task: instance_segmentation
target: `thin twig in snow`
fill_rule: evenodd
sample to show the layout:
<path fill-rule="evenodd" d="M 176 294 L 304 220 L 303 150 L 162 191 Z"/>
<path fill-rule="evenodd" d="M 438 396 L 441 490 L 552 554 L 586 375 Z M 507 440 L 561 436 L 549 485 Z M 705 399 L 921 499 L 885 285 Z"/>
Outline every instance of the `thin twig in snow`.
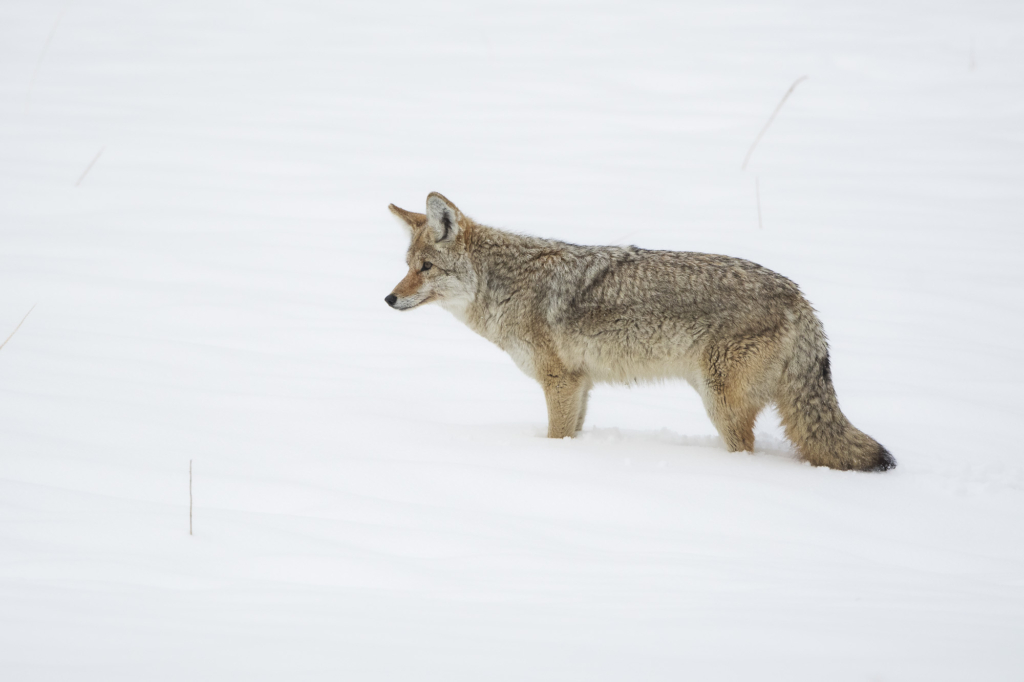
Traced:
<path fill-rule="evenodd" d="M 37 76 L 52 40 L 63 17 L 70 5 L 69 1 L 61 11 L 53 25 L 40 54 L 32 74 L 26 98 L 26 111 L 30 110 L 32 93 Z"/>
<path fill-rule="evenodd" d="M 17 326 L 2 344 L 0 344 L 0 348 L 1 350 L 20 328 L 30 313 L 34 310 L 35 304 L 34 304 L 22 319 Z"/>
<path fill-rule="evenodd" d="M 105 149 L 104 145 L 88 165 L 79 178 L 75 183 L 75 187 L 79 186 L 89 172 L 93 166 L 98 160 Z"/>
<path fill-rule="evenodd" d="M 774 120 L 777 115 L 788 98 L 799 84 L 808 78 L 807 76 L 800 76 L 790 87 L 784 95 L 764 126 L 758 134 L 753 143 L 748 151 L 742 166 L 741 170 L 745 170 L 752 154 L 757 145 Z"/>

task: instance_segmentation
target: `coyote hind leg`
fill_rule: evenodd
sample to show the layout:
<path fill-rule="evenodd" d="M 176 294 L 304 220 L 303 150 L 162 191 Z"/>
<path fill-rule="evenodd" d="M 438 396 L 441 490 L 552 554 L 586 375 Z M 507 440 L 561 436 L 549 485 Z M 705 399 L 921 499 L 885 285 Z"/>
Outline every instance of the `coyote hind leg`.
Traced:
<path fill-rule="evenodd" d="M 729 451 L 753 451 L 754 439 L 753 429 L 757 416 L 770 400 L 770 393 L 766 388 L 771 382 L 763 347 L 760 353 L 756 352 L 757 343 L 748 340 L 744 343 L 709 349 L 704 359 L 704 382 L 698 389 L 709 417 L 725 442 Z"/>
<path fill-rule="evenodd" d="M 709 417 L 726 444 L 728 451 L 753 451 L 754 439 L 753 427 L 757 417 L 763 406 L 746 401 L 738 405 L 731 404 L 722 394 L 704 396 L 704 403 Z"/>

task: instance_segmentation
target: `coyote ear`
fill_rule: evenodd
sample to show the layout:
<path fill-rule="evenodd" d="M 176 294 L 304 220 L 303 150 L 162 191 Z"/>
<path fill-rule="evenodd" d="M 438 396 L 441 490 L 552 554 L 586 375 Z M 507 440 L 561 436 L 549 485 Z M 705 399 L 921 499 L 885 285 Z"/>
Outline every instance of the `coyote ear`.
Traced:
<path fill-rule="evenodd" d="M 460 231 L 460 221 L 462 215 L 458 208 L 442 195 L 433 191 L 427 198 L 426 207 L 427 226 L 433 232 L 436 242 L 445 242 L 454 240 Z"/>
<path fill-rule="evenodd" d="M 411 235 L 422 228 L 427 222 L 427 216 L 423 214 L 411 212 L 398 207 L 394 204 L 390 204 L 389 209 L 408 229 Z"/>

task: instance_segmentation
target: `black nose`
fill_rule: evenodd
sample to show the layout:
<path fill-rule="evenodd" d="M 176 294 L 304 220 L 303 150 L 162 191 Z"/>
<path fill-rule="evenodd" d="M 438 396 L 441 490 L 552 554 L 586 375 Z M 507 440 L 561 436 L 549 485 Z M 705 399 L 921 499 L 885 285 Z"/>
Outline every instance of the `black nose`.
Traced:
<path fill-rule="evenodd" d="M 385 297 L 385 301 L 389 306 L 393 307 L 397 300 L 397 296 L 393 294 L 389 294 L 389 295 Z"/>

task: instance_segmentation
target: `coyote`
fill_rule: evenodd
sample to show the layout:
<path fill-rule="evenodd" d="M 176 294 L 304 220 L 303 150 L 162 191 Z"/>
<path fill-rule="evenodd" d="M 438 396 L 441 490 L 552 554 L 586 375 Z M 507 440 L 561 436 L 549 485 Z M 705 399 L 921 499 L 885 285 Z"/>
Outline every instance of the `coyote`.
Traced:
<path fill-rule="evenodd" d="M 885 471 L 897 464 L 886 448 L 853 426 L 841 412 L 832 383 L 827 342 L 821 322 L 794 282 L 752 262 L 728 256 L 611 246 L 582 246 L 507 232 L 476 223 L 438 192 L 427 196 L 425 215 L 388 206 L 410 231 L 411 243 L 406 256 L 410 271 L 384 300 L 399 311 L 436 301 L 472 329 L 510 354 L 518 367 L 541 384 L 547 401 L 549 438 L 572 436 L 583 427 L 589 392 L 595 382 L 634 384 L 671 378 L 685 379 L 700 395 L 709 416 L 730 451 L 753 450 L 755 417 L 769 402 L 777 405 L 786 433 L 807 463 L 846 470 Z"/>

